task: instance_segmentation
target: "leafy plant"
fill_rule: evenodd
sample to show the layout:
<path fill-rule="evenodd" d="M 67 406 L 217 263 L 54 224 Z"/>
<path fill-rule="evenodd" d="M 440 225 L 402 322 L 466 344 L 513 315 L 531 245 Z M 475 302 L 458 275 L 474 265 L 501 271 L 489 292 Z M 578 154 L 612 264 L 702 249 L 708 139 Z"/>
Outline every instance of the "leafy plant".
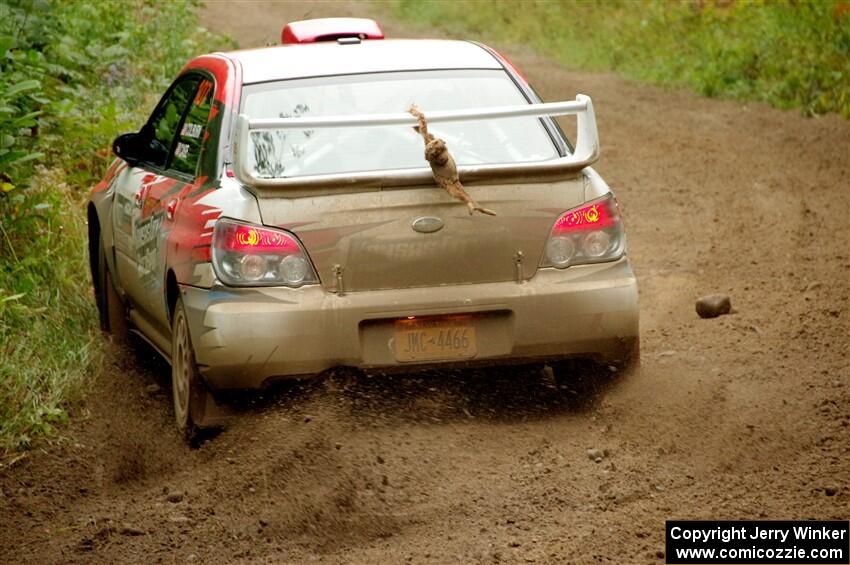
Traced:
<path fill-rule="evenodd" d="M 228 42 L 196 26 L 196 2 L 137 0 L 91 2 L 59 0 L 5 0 L 0 3 L 0 452 L 25 448 L 39 438 L 49 436 L 68 419 L 69 402 L 83 392 L 101 357 L 103 341 L 98 331 L 88 270 L 84 205 L 88 192 L 112 158 L 109 144 L 117 134 L 137 129 L 180 68 L 195 54 L 230 46 Z"/>

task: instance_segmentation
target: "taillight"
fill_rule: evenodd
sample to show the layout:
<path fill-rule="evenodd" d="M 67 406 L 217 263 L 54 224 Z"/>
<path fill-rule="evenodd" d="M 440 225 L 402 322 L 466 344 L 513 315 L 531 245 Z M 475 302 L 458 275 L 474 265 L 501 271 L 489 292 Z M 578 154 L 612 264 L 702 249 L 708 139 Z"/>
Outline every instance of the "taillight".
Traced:
<path fill-rule="evenodd" d="M 217 276 L 225 284 L 237 286 L 277 286 L 281 285 L 294 287 L 318 283 L 318 279 L 309 259 L 295 236 L 285 231 L 220 218 L 216 224 L 213 237 L 212 252 L 213 265 Z"/>
<path fill-rule="evenodd" d="M 555 223 L 551 231 L 541 263 L 541 267 L 553 267 L 562 269 L 571 265 L 601 262 L 619 259 L 625 251 L 625 236 L 616 201 L 612 194 L 562 214 Z"/>

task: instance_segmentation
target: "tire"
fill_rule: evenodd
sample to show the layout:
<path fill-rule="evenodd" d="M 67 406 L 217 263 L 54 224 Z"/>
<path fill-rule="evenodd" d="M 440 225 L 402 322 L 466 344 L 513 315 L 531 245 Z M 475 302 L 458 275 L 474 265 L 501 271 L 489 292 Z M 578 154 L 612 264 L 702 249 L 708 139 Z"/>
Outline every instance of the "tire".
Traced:
<path fill-rule="evenodd" d="M 174 310 L 172 325 L 172 390 L 175 419 L 178 430 L 190 445 L 194 444 L 207 426 L 206 415 L 207 409 L 211 401 L 210 394 L 198 371 L 188 325 L 188 321 L 182 297 L 178 297 Z"/>
<path fill-rule="evenodd" d="M 96 264 L 96 270 L 92 269 L 92 281 L 94 289 L 95 299 L 99 317 L 99 323 L 100 329 L 104 332 L 109 332 L 108 311 L 108 306 L 106 302 L 106 295 L 104 290 L 106 265 L 105 254 L 102 241 L 98 240 Z"/>
<path fill-rule="evenodd" d="M 100 327 L 104 331 L 112 335 L 114 341 L 121 345 L 129 344 L 129 327 L 126 315 L 126 309 L 114 285 L 112 277 L 107 264 L 105 251 L 102 240 L 99 247 L 98 270 L 99 284 L 96 288 L 96 297 L 99 314 Z"/>
<path fill-rule="evenodd" d="M 582 396 L 594 393 L 600 383 L 600 380 L 606 376 L 602 366 L 590 359 L 575 358 L 577 359 L 568 359 L 551 363 L 555 381 L 559 388 L 566 389 L 577 395 Z"/>
<path fill-rule="evenodd" d="M 640 345 L 639 338 L 622 341 L 622 349 L 616 357 L 603 360 L 584 358 L 567 359 L 551 363 L 552 369 L 556 384 L 560 387 L 571 391 L 580 396 L 592 396 L 606 389 L 619 378 L 630 374 L 640 365 Z"/>
<path fill-rule="evenodd" d="M 628 374 L 635 371 L 639 368 L 641 356 L 640 351 L 640 338 L 636 337 L 631 340 L 625 341 L 623 351 L 619 359 L 617 359 L 612 363 L 621 373 Z"/>

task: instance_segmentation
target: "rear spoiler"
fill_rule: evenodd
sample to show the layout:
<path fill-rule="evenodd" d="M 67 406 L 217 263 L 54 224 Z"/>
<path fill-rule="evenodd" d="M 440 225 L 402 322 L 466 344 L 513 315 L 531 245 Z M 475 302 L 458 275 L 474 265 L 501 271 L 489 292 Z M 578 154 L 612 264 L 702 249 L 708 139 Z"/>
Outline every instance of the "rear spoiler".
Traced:
<path fill-rule="evenodd" d="M 385 171 L 373 171 L 273 178 L 256 177 L 248 165 L 249 136 L 252 131 L 268 130 L 385 126 L 395 125 L 411 127 L 417 125 L 416 119 L 408 113 L 349 116 L 305 117 L 265 119 L 250 119 L 245 113 L 237 117 L 234 151 L 234 172 L 237 179 L 245 185 L 258 189 L 290 189 L 294 191 L 321 188 L 346 190 L 346 188 L 416 186 L 433 184 L 432 172 L 423 156 L 423 167 Z M 574 101 L 522 105 L 463 110 L 424 112 L 429 125 L 444 122 L 527 116 L 541 117 L 546 116 L 577 115 L 577 138 L 574 152 L 564 157 L 540 162 L 507 164 L 469 165 L 458 166 L 459 179 L 465 183 L 483 182 L 536 181 L 556 180 L 566 175 L 574 174 L 597 160 L 600 152 L 595 115 L 590 97 L 578 93 Z"/>

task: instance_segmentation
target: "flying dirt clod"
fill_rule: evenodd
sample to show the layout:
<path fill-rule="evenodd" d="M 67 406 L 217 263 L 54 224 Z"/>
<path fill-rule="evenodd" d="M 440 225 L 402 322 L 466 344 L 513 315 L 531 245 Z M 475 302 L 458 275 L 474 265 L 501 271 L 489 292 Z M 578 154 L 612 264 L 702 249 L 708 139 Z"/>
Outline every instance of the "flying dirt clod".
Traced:
<path fill-rule="evenodd" d="M 418 119 L 419 125 L 413 128 L 422 135 L 425 143 L 425 157 L 431 167 L 433 176 L 438 185 L 447 191 L 451 196 L 465 202 L 471 216 L 476 211 L 484 214 L 493 216 L 497 215 L 494 211 L 481 207 L 465 190 L 459 179 L 456 163 L 448 150 L 444 140 L 435 137 L 428 132 L 426 116 L 414 106 L 410 106 L 408 112 Z"/>

